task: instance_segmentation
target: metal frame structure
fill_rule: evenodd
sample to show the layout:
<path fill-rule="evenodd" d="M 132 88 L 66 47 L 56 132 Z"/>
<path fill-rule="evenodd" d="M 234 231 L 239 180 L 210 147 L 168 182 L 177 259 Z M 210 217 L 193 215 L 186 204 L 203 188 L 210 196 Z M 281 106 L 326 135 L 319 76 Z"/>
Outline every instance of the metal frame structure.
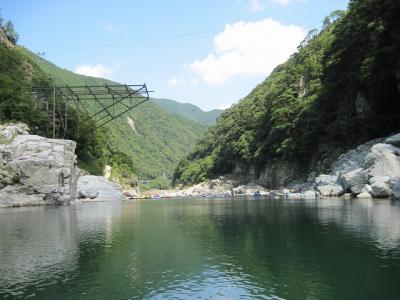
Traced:
<path fill-rule="evenodd" d="M 45 105 L 45 109 L 49 112 L 49 100 L 52 101 L 53 137 L 56 136 L 56 99 L 61 99 L 62 104 L 65 106 L 64 111 L 64 116 L 60 116 L 59 121 L 60 125 L 64 130 L 64 137 L 68 129 L 68 105 L 75 107 L 84 121 L 92 120 L 96 123 L 96 130 L 148 100 L 150 91 L 148 91 L 146 84 L 139 85 L 115 84 L 103 84 L 105 85 L 63 86 L 54 86 L 50 88 L 33 88 L 32 94 Z"/>

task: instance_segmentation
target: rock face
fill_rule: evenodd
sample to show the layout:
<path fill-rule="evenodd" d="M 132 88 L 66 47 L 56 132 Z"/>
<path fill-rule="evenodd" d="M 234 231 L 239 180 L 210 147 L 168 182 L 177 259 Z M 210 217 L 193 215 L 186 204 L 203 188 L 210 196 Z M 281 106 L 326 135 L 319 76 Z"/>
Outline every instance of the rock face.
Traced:
<path fill-rule="evenodd" d="M 0 125 L 0 148 L 1 152 L 0 161 L 0 206 L 19 206 L 53 204 L 67 204 L 75 199 L 77 178 L 76 173 L 76 160 L 75 151 L 76 143 L 70 140 L 50 139 L 34 135 L 29 135 L 27 126 L 23 124 Z"/>
<path fill-rule="evenodd" d="M 264 169 L 260 174 L 257 180 L 257 183 L 270 189 L 276 189 L 281 187 L 286 186 L 294 180 L 295 180 L 299 171 L 299 166 L 294 163 L 277 161 L 272 161 L 267 163 Z"/>
<path fill-rule="evenodd" d="M 78 179 L 77 191 L 78 189 L 77 199 L 93 200 L 100 201 L 110 201 L 121 200 L 124 198 L 123 193 L 121 186 L 115 183 L 109 181 L 105 178 L 101 176 L 86 175 L 82 176 Z"/>
<path fill-rule="evenodd" d="M 362 192 L 363 188 L 367 183 L 368 185 L 367 171 L 361 168 L 356 169 L 349 172 L 340 174 L 339 179 L 340 182 L 343 188 L 346 192 L 350 192 L 354 194 L 358 194 Z"/>
<path fill-rule="evenodd" d="M 400 180 L 398 181 L 393 185 L 391 194 L 391 198 L 395 200 L 400 200 Z"/>
<path fill-rule="evenodd" d="M 320 192 L 321 196 L 332 196 L 347 192 L 355 196 L 362 198 L 372 197 L 377 198 L 384 198 L 390 196 L 395 199 L 399 199 L 400 181 L 400 134 L 396 134 L 385 139 L 376 139 L 362 145 L 340 156 L 337 161 L 333 163 L 331 173 L 327 175 L 319 175 L 315 180 L 314 187 Z M 339 192 L 341 188 L 343 192 Z"/>

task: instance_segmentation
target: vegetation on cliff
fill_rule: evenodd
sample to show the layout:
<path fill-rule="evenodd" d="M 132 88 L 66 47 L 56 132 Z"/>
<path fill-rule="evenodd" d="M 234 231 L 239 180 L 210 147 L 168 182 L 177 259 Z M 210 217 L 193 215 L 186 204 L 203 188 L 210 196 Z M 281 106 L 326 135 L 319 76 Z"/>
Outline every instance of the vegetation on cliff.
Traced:
<path fill-rule="evenodd" d="M 186 184 L 195 183 L 213 177 L 232 172 L 236 166 L 246 169 L 254 168 L 257 173 L 261 172 L 267 163 L 273 161 L 287 161 L 296 163 L 302 171 L 300 175 L 304 175 L 319 163 L 321 168 L 326 168 L 335 155 L 355 145 L 379 136 L 384 136 L 400 128 L 400 93 L 399 89 L 400 69 L 400 2 L 393 0 L 351 0 L 347 12 L 337 11 L 325 18 L 321 31 L 312 30 L 287 62 L 277 67 L 265 81 L 260 84 L 245 98 L 222 114 L 217 123 L 206 131 L 203 137 L 197 144 L 194 151 L 179 163 L 174 175 L 174 182 Z"/>

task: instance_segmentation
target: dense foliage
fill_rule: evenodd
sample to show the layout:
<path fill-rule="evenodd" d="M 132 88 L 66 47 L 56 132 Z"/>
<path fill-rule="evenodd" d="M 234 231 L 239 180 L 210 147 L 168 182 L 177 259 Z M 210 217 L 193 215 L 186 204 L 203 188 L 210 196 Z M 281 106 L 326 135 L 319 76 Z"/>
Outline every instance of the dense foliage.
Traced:
<path fill-rule="evenodd" d="M 192 153 L 179 163 L 174 176 L 174 182 L 187 184 L 201 181 L 215 176 L 232 172 L 236 166 L 247 168 L 253 167 L 259 173 L 269 161 L 293 161 L 300 165 L 304 175 L 318 163 L 328 165 L 329 159 L 348 148 L 372 138 L 383 136 L 400 129 L 400 2 L 395 0 L 352 0 L 346 12 L 336 11 L 326 18 L 320 31 L 312 30 L 289 60 L 275 69 L 268 78 L 237 104 L 223 113 L 216 125 L 209 128 Z"/>

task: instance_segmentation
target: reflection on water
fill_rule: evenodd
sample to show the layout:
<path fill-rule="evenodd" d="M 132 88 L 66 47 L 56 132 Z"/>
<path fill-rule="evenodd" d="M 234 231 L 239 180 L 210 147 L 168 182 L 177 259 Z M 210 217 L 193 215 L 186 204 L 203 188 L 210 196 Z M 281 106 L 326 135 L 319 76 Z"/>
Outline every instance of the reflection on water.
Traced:
<path fill-rule="evenodd" d="M 0 298 L 83 299 L 197 298 L 202 299 L 226 298 L 231 299 L 399 299 L 400 287 L 396 282 L 400 276 L 400 204 L 387 201 L 358 200 L 346 201 L 335 199 L 291 201 L 259 199 L 235 200 L 174 199 L 158 201 L 136 201 L 120 203 L 87 203 L 69 207 L 4 209 L 0 211 Z"/>

